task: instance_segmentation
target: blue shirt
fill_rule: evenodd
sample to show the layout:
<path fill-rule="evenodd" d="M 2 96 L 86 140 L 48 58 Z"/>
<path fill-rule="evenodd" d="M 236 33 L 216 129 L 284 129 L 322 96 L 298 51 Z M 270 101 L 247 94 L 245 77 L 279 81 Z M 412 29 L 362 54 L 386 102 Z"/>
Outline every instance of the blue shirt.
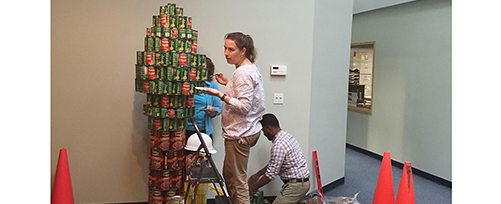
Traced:
<path fill-rule="evenodd" d="M 204 112 L 207 106 L 214 106 L 217 110 L 217 115 L 221 115 L 222 102 L 218 97 L 207 94 L 202 93 L 200 94 L 196 94 L 194 97 L 195 113 L 194 118 L 198 126 L 199 130 L 205 130 L 206 135 L 210 135 L 214 132 L 212 118 Z M 218 89 L 218 86 L 215 81 L 205 81 L 205 87 L 213 88 L 214 89 Z M 195 131 L 194 127 L 190 119 L 188 121 L 186 128 L 188 130 Z"/>

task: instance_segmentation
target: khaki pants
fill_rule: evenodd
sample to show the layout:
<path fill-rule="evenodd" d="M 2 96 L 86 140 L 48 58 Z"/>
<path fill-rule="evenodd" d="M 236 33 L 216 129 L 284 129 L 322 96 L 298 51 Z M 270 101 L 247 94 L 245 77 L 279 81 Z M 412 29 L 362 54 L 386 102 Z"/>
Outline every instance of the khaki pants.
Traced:
<path fill-rule="evenodd" d="M 290 204 L 294 203 L 294 204 L 301 200 L 306 194 L 309 190 L 310 186 L 310 181 L 305 181 L 307 182 L 291 182 L 284 184 L 283 183 L 282 189 L 274 201 L 273 204 Z"/>
<path fill-rule="evenodd" d="M 250 204 L 247 180 L 247 167 L 250 150 L 257 142 L 260 136 L 260 132 L 256 133 L 256 134 L 244 137 L 239 140 L 229 140 L 225 139 L 225 155 L 223 169 L 223 174 L 229 195 L 231 200 L 233 204 Z"/>

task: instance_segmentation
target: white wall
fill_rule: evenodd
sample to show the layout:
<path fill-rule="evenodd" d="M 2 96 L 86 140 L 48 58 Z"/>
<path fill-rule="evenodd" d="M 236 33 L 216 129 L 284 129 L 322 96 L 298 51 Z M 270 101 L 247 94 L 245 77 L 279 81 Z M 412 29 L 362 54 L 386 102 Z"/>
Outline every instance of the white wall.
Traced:
<path fill-rule="evenodd" d="M 146 95 L 134 92 L 134 77 L 135 51 L 143 49 L 144 29 L 151 25 L 151 18 L 166 1 L 121 1 L 117 0 L 99 1 L 54 0 L 51 5 L 52 17 L 52 70 L 51 109 L 52 119 L 51 156 L 53 181 L 59 148 L 67 148 L 76 203 L 133 202 L 147 201 L 148 148 L 149 142 L 146 117 L 141 112 Z M 344 144 L 346 113 L 341 110 L 345 106 L 347 67 L 343 55 L 347 57 L 350 31 L 344 20 L 351 20 L 352 1 L 308 1 L 304 0 L 250 1 L 180 1 L 172 1 L 184 8 L 185 15 L 193 16 L 193 27 L 199 31 L 199 52 L 208 54 L 216 63 L 216 69 L 230 75 L 235 67 L 227 65 L 223 56 L 223 37 L 226 32 L 242 31 L 253 36 L 258 53 L 256 64 L 260 68 L 265 81 L 266 111 L 275 113 L 279 118 L 283 128 L 296 136 L 310 162 L 312 148 L 319 149 L 322 176 L 324 185 L 344 175 L 344 156 L 344 148 L 327 148 Z M 270 143 L 263 137 L 252 151 L 249 163 L 249 173 L 253 173 L 268 162 Z M 336 79 L 334 94 L 324 98 L 319 90 L 314 87 L 331 79 L 321 75 L 323 71 L 333 75 L 332 79 Z M 219 150 L 214 158 L 221 171 L 224 152 L 219 122 L 216 122 L 215 147 Z M 269 77 L 269 64 L 287 64 L 289 74 L 285 77 Z M 318 131 L 325 132 L 329 129 L 321 123 L 326 119 L 337 126 L 332 138 L 324 138 Z M 267 195 L 276 195 L 281 185 L 277 179 L 263 189 Z M 272 105 L 273 92 L 285 93 L 285 105 Z M 326 117 L 320 114 L 326 103 L 334 104 L 334 109 L 327 109 L 336 114 Z M 325 31 L 316 26 L 317 22 L 325 24 Z M 335 60 L 330 63 L 323 62 L 325 56 Z M 311 98 L 326 101 L 321 104 Z M 312 56 L 317 53 L 323 57 Z M 310 126 L 318 129 L 311 130 Z"/>
<path fill-rule="evenodd" d="M 390 151 L 393 159 L 401 162 L 411 161 L 414 167 L 447 180 L 451 181 L 451 49 L 451 0 L 428 1 L 423 0 L 355 15 L 353 21 L 353 42 L 376 41 L 374 92 L 373 112 L 371 116 L 353 112 L 349 112 L 347 142 L 354 145 L 382 155 L 384 151 Z"/>

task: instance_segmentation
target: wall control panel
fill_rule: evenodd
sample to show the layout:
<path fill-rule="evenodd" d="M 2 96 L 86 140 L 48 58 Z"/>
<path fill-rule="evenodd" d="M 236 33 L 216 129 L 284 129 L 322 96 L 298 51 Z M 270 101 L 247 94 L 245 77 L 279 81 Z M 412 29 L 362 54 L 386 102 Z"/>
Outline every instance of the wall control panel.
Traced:
<path fill-rule="evenodd" d="M 287 73 L 287 66 L 285 65 L 271 65 L 270 68 L 270 74 L 273 76 L 285 76 Z"/>

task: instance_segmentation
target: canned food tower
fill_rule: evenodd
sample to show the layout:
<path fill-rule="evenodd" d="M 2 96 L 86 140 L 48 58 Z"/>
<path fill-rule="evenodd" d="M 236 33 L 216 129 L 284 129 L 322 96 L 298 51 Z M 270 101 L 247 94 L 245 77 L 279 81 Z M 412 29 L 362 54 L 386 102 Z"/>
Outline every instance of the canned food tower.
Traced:
<path fill-rule="evenodd" d="M 184 148 L 186 139 L 185 130 L 187 119 L 193 117 L 195 112 L 194 101 L 194 95 L 200 92 L 194 87 L 203 87 L 207 78 L 206 55 L 197 53 L 197 47 L 198 31 L 192 28 L 192 18 L 183 14 L 183 8 L 179 7 L 172 3 L 160 7 L 159 14 L 152 17 L 152 26 L 147 28 L 144 44 L 144 51 L 137 51 L 137 56 L 135 86 L 135 92 L 146 93 L 146 102 L 143 106 L 144 113 L 148 118 L 148 129 L 150 129 L 150 171 L 148 180 L 149 188 L 149 203 L 159 204 L 164 203 L 176 203 L 184 193 L 184 180 L 186 173 L 184 166 L 185 162 Z"/>

